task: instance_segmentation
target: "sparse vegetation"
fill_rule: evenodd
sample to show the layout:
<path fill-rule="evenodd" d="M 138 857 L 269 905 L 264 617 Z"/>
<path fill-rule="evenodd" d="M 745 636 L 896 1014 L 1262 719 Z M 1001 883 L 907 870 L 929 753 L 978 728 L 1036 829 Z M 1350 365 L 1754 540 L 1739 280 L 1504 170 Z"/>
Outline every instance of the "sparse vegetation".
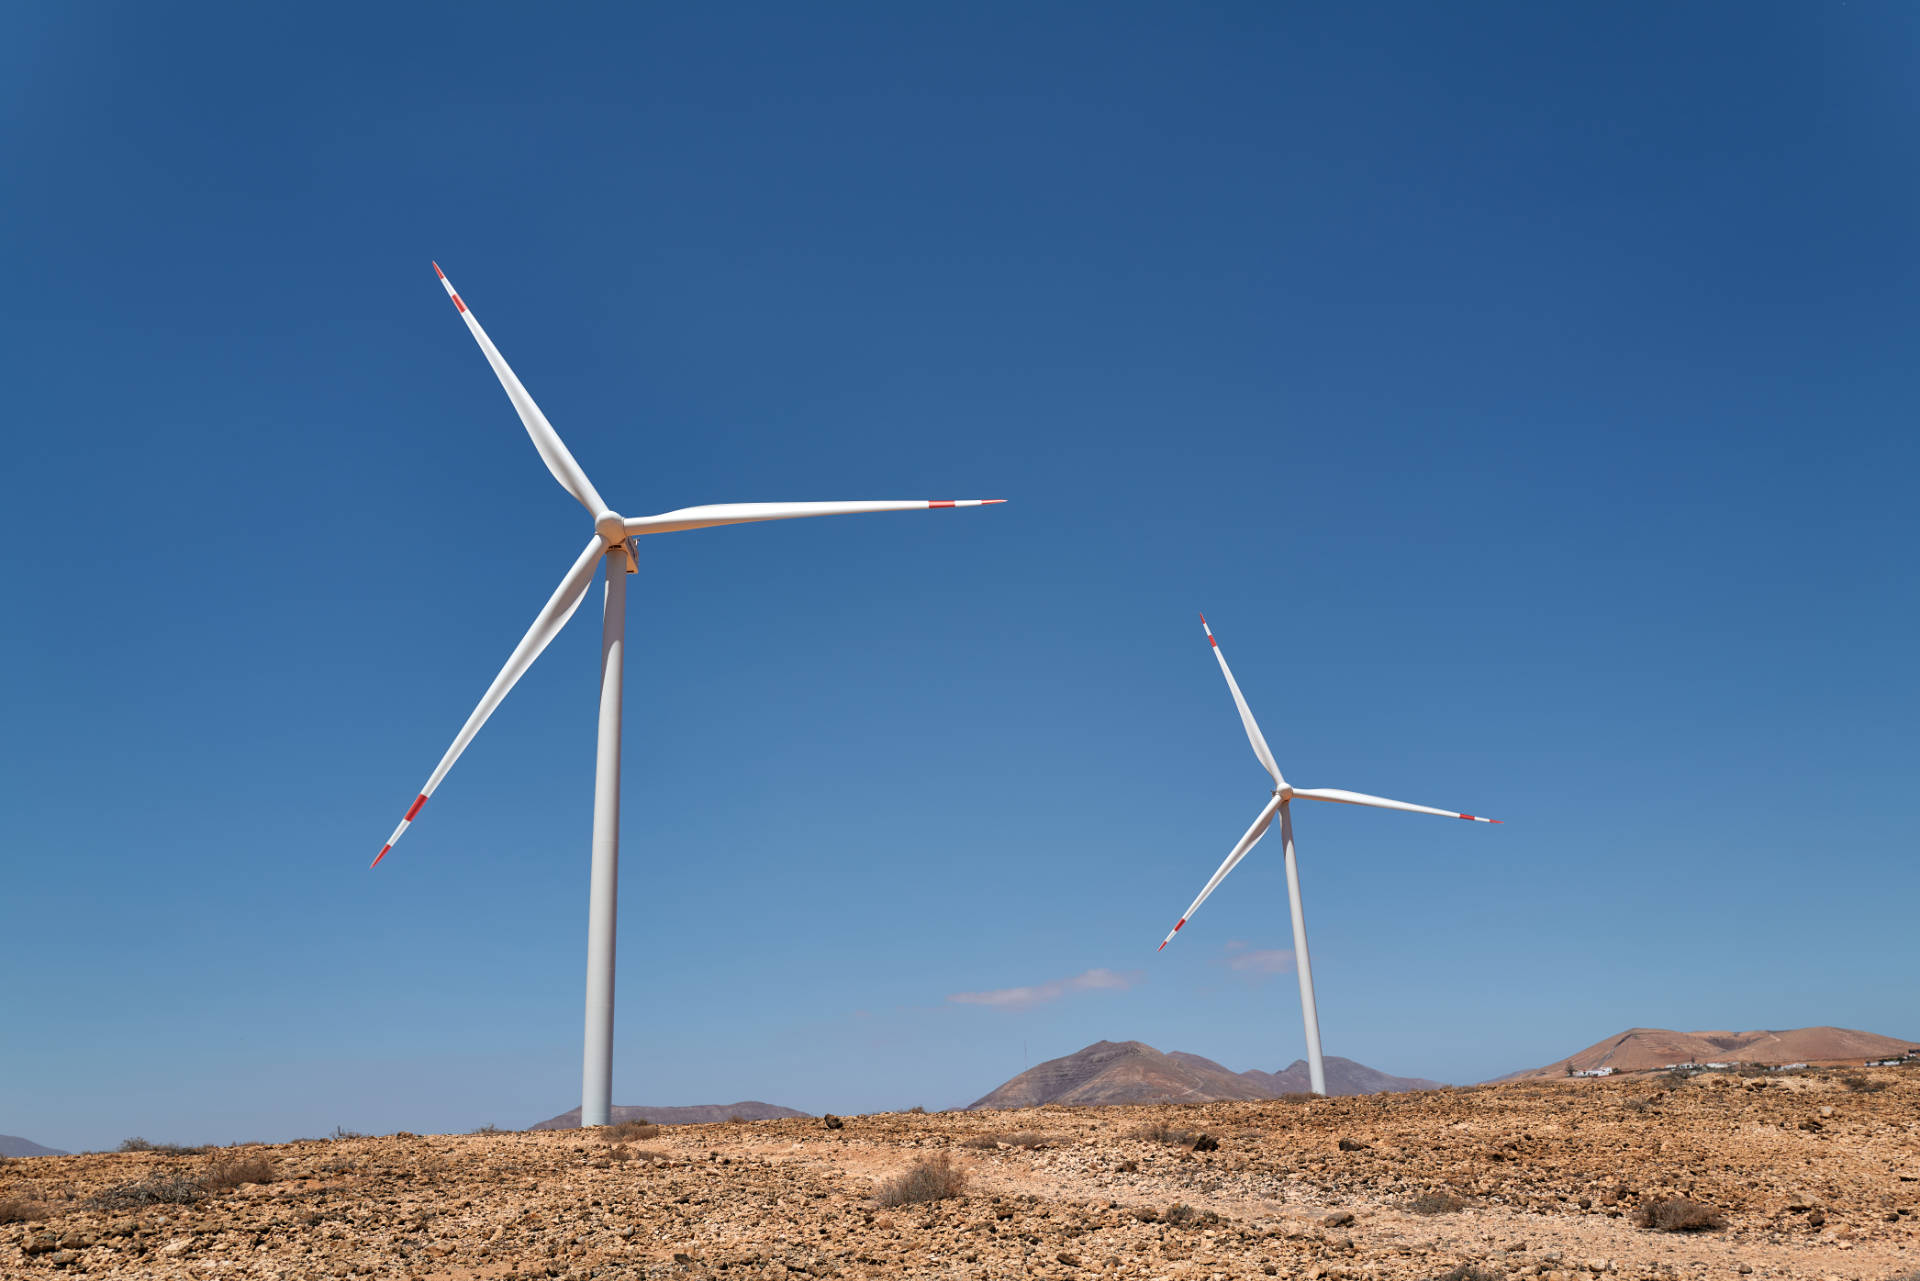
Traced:
<path fill-rule="evenodd" d="M 1502 1273 L 1473 1264 L 1464 1262 L 1437 1278 L 1436 1281 L 1504 1281 Z"/>
<path fill-rule="evenodd" d="M 47 1208 L 43 1203 L 22 1197 L 15 1196 L 0 1199 L 0 1224 L 37 1221 L 47 1217 Z"/>
<path fill-rule="evenodd" d="M 1840 1083 L 1848 1092 L 1859 1093 L 1876 1093 L 1886 1089 L 1888 1084 L 1886 1081 L 1859 1075 L 1850 1075 L 1841 1078 Z"/>
<path fill-rule="evenodd" d="M 906 1110 L 912 1115 L 925 1115 L 926 1109 L 922 1106 L 917 1105 Z"/>
<path fill-rule="evenodd" d="M 974 1135 L 962 1141 L 959 1146 L 970 1149 L 995 1150 L 1002 1146 L 1032 1150 L 1064 1146 L 1066 1141 L 1057 1136 L 1033 1130 L 1025 1130 L 1012 1133 L 988 1132 Z"/>
<path fill-rule="evenodd" d="M 727 1123 L 734 1124 L 747 1124 L 749 1119 L 737 1113 L 731 1113 L 726 1119 Z"/>
<path fill-rule="evenodd" d="M 1172 1226 L 1189 1227 L 1204 1227 L 1222 1222 L 1221 1216 L 1214 1212 L 1196 1208 L 1177 1201 L 1160 1214 L 1160 1221 Z"/>
<path fill-rule="evenodd" d="M 649 1141 L 657 1138 L 661 1132 L 661 1127 L 642 1119 L 636 1119 L 604 1127 L 600 1131 L 600 1137 L 605 1141 L 612 1143 L 621 1143 L 635 1141 Z"/>
<path fill-rule="evenodd" d="M 1725 1226 L 1721 1215 L 1710 1207 L 1684 1197 L 1644 1201 L 1635 1210 L 1633 1221 L 1638 1226 L 1666 1232 L 1678 1232 L 1711 1230 Z"/>
<path fill-rule="evenodd" d="M 1626 1100 L 1622 1105 L 1624 1110 L 1638 1114 L 1645 1114 L 1655 1109 L 1656 1101 L 1653 1097 L 1637 1096 Z"/>
<path fill-rule="evenodd" d="M 365 1134 L 342 1126 L 337 1125 L 333 1131 L 328 1137 L 332 1141 L 363 1139 L 369 1137 Z"/>
<path fill-rule="evenodd" d="M 91 1198 L 90 1203 L 94 1208 L 106 1210 L 128 1210 L 166 1204 L 189 1204 L 203 1198 L 206 1194 L 199 1181 L 179 1176 L 159 1176 L 153 1178 L 123 1182 L 106 1188 Z"/>
<path fill-rule="evenodd" d="M 1444 1191 L 1428 1191 L 1416 1195 L 1401 1203 L 1401 1208 L 1408 1212 L 1423 1215 L 1437 1215 L 1455 1213 L 1466 1208 L 1467 1202 L 1456 1194 Z"/>
<path fill-rule="evenodd" d="M 920 1162 L 904 1173 L 879 1185 L 874 1198 L 876 1205 L 889 1208 L 929 1202 L 963 1196 L 967 1185 L 966 1172 L 953 1164 L 944 1151 Z"/>
<path fill-rule="evenodd" d="M 511 1130 L 502 1128 L 489 1122 L 469 1132 L 474 1135 L 499 1135 L 516 1132 Z"/>
<path fill-rule="evenodd" d="M 166 1156 L 181 1156 L 200 1155 L 212 1150 L 206 1145 L 183 1145 L 168 1143 L 154 1143 L 138 1136 L 123 1140 L 117 1150 L 124 1153 L 133 1152 L 146 1152 Z"/>
<path fill-rule="evenodd" d="M 1175 1127 L 1163 1121 L 1153 1121 L 1141 1125 L 1130 1131 L 1127 1137 L 1140 1140 L 1178 1146 L 1189 1144 L 1195 1137 L 1192 1132 Z"/>
<path fill-rule="evenodd" d="M 272 1182 L 277 1175 L 273 1164 L 266 1156 L 256 1155 L 214 1161 L 200 1178 L 200 1186 L 211 1192 L 227 1191 L 247 1184 L 263 1184 Z"/>

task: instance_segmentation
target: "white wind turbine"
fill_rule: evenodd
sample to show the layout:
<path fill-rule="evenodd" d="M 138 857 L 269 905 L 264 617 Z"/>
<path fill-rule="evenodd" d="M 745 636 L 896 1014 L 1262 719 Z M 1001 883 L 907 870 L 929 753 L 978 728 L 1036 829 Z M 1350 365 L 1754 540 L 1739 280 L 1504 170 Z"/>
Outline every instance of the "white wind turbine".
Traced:
<path fill-rule="evenodd" d="M 1302 1004 L 1312 1093 L 1323 1095 L 1327 1092 L 1291 821 L 1290 802 L 1297 798 L 1369 806 L 1489 823 L 1500 820 L 1422 806 L 1340 789 L 1302 789 L 1286 783 L 1203 615 L 1202 624 L 1233 698 L 1255 754 L 1274 782 L 1273 796 L 1160 945 L 1162 951 L 1220 883 L 1263 837 L 1277 812 L 1280 818 L 1298 983 Z"/>
<path fill-rule="evenodd" d="M 573 615 L 603 561 L 606 567 L 592 844 L 581 1125 L 606 1125 L 610 1113 L 618 860 L 619 794 L 626 575 L 634 571 L 639 536 L 742 523 L 815 516 L 991 505 L 1005 500 L 908 500 L 732 503 L 689 507 L 645 517 L 626 518 L 608 507 L 436 262 L 435 271 L 511 401 L 549 472 L 592 515 L 595 531 L 473 711 L 372 864 L 376 867 L 400 838 L 501 701 Z"/>

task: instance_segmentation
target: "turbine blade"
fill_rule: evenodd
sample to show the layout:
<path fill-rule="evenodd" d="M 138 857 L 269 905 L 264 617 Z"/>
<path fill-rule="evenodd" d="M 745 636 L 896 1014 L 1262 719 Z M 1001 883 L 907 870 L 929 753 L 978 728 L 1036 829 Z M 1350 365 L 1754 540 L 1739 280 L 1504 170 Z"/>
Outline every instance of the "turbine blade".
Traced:
<path fill-rule="evenodd" d="M 573 616 L 596 572 L 607 544 L 597 535 L 591 539 L 501 669 L 371 866 L 377 866 L 406 830 L 483 725 L 520 678 Z"/>
<path fill-rule="evenodd" d="M 1271 825 L 1274 815 L 1284 802 L 1276 795 L 1267 804 L 1199 894 L 1156 950 L 1162 950 L 1188 921 L 1199 907 L 1222 881 L 1259 841 Z"/>
<path fill-rule="evenodd" d="M 1293 797 L 1340 803 L 1375 807 L 1461 819 L 1486 823 L 1501 823 L 1501 820 L 1418 805 L 1340 789 L 1293 789 Z"/>
<path fill-rule="evenodd" d="M 901 500 L 739 503 L 693 506 L 651 516 L 626 519 L 625 529 L 628 536 L 686 531 L 724 525 L 818 516 L 982 506 L 1004 503 L 1004 499 L 975 500 Z"/>
<path fill-rule="evenodd" d="M 1279 788 L 1286 785 L 1264 738 L 1209 626 L 1201 613 L 1203 627 L 1231 693 L 1256 756 Z"/>
<path fill-rule="evenodd" d="M 507 394 L 540 456 L 555 479 L 595 517 L 608 509 L 556 432 L 445 275 L 435 262 L 434 269 Z"/>

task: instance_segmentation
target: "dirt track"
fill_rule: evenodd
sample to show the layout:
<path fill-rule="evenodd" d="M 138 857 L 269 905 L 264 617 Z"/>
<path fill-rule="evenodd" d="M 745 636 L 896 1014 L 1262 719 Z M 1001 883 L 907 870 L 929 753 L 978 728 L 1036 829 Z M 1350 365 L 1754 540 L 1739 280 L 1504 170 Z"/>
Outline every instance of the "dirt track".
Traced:
<path fill-rule="evenodd" d="M 1465 1090 L 1313 1101 L 852 1117 L 837 1131 L 814 1119 L 679 1127 L 617 1148 L 595 1132 L 343 1139 L 172 1156 L 141 1153 L 22 1159 L 0 1163 L 0 1201 L 30 1202 L 31 1221 L 0 1224 L 0 1275 L 198 1278 L 419 1277 L 894 1277 L 1435 1278 L 1468 1263 L 1492 1276 L 1549 1278 L 1829 1277 L 1889 1281 L 1920 1269 L 1920 1069 L 1881 1069 L 1863 1075 L 1886 1088 L 1855 1093 L 1832 1072 L 1785 1078 L 1516 1083 Z M 872 1205 L 875 1183 L 942 1152 L 969 1173 L 967 1196 L 890 1210 Z M 1719 1229 L 1669 1234 L 1634 1225 L 1639 1204 L 1682 1195 L 1723 1216 Z M 218 1160 L 269 1158 L 275 1180 L 196 1196 L 190 1184 Z M 94 1209 L 103 1191 L 127 1184 L 194 1197 L 185 1203 Z M 1149 1123 L 1211 1135 L 1217 1151 L 1135 1136 Z M 1422 1193 L 1459 1198 L 1465 1208 L 1422 1214 L 1405 1207 Z M 1036 1149 L 980 1145 L 1023 1130 L 1052 1143 Z"/>

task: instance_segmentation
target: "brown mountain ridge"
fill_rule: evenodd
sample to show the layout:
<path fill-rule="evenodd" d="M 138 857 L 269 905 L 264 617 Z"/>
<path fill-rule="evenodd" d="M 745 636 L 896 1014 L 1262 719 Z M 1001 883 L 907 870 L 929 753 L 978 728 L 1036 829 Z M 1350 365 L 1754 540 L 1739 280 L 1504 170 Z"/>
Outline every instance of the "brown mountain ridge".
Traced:
<path fill-rule="evenodd" d="M 1049 1103 L 1076 1105 L 1219 1102 L 1268 1099 L 1309 1089 L 1306 1063 L 1298 1060 L 1278 1072 L 1251 1071 L 1236 1073 L 1211 1059 L 1185 1052 L 1164 1053 L 1144 1043 L 1100 1041 L 1070 1055 L 1037 1064 L 969 1105 L 969 1109 L 1031 1107 Z M 1440 1083 L 1421 1079 L 1395 1077 L 1344 1058 L 1329 1056 L 1325 1060 L 1329 1094 L 1348 1095 L 1443 1088 Z"/>
<path fill-rule="evenodd" d="M 1683 1032 L 1655 1028 L 1633 1027 L 1545 1066 L 1509 1074 L 1501 1080 L 1564 1076 L 1570 1066 L 1575 1072 L 1610 1067 L 1621 1072 L 1653 1071 L 1677 1063 L 1738 1062 L 1763 1064 L 1842 1062 L 1899 1056 L 1920 1043 L 1840 1027 L 1818 1026 L 1790 1030 L 1718 1031 Z"/>

